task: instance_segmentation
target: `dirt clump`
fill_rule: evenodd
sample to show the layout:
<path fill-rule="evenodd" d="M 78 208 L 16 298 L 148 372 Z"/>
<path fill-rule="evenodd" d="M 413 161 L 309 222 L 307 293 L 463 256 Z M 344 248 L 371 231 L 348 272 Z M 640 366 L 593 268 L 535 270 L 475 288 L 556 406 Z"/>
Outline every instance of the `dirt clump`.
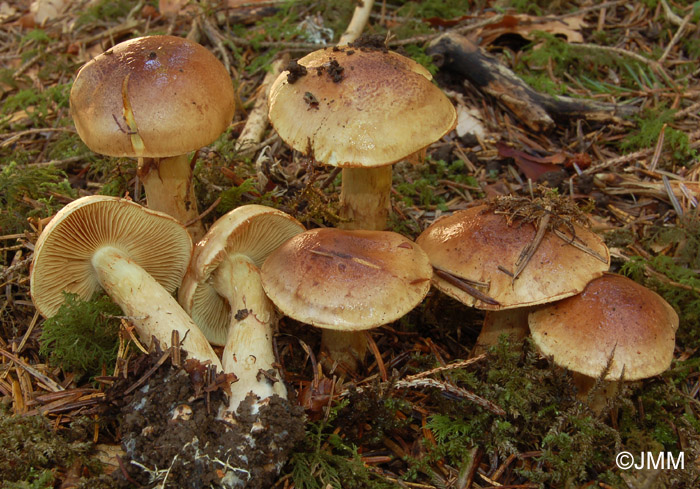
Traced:
<path fill-rule="evenodd" d="M 303 410 L 299 407 L 294 407 L 285 399 L 275 396 L 266 400 L 257 412 L 252 411 L 253 399 L 245 399 L 237 413 L 227 415 L 225 420 L 218 418 L 218 408 L 226 403 L 222 390 L 212 391 L 197 381 L 198 374 L 168 364 L 160 367 L 143 386 L 137 389 L 121 411 L 122 446 L 126 453 L 124 464 L 132 480 L 148 488 L 156 483 L 158 487 L 178 489 L 221 488 L 249 488 L 256 489 L 270 486 L 287 460 L 290 450 L 304 435 Z M 116 471 L 119 477 L 127 476 Z"/>

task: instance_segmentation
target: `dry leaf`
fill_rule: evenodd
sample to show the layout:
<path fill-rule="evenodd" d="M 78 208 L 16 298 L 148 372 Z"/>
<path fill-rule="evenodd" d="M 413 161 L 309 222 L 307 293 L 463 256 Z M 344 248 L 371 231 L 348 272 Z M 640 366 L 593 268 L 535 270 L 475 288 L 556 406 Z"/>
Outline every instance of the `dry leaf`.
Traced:
<path fill-rule="evenodd" d="M 6 2 L 2 2 L 0 5 L 0 22 L 3 22 L 9 18 L 15 15 L 17 11 L 14 7 L 10 5 Z"/>
<path fill-rule="evenodd" d="M 33 16 L 34 22 L 38 25 L 42 26 L 47 22 L 56 18 L 63 12 L 69 3 L 70 0 L 35 0 L 30 7 L 30 12 Z"/>
<path fill-rule="evenodd" d="M 499 22 L 485 26 L 477 34 L 481 36 L 481 45 L 486 45 L 490 44 L 500 37 L 506 34 L 517 34 L 528 40 L 534 40 L 533 33 L 537 31 L 545 32 L 553 35 L 565 37 L 569 43 L 582 43 L 584 40 L 580 30 L 587 26 L 582 15 L 560 19 L 551 19 L 543 18 L 522 14 L 516 15 L 505 15 Z"/>
<path fill-rule="evenodd" d="M 158 5 L 158 9 L 161 15 L 166 16 L 174 16 L 178 15 L 189 2 L 189 0 L 159 0 Z"/>
<path fill-rule="evenodd" d="M 481 118 L 478 110 L 468 108 L 463 105 L 458 105 L 456 110 L 458 121 L 456 128 L 457 135 L 461 138 L 470 133 L 478 139 L 484 139 L 487 133 L 486 129 Z"/>

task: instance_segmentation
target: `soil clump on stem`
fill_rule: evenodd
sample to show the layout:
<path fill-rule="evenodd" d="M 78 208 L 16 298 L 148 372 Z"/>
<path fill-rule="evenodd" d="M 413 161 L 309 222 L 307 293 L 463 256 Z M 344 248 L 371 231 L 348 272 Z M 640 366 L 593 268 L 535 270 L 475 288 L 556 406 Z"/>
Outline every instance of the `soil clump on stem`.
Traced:
<path fill-rule="evenodd" d="M 235 414 L 227 414 L 227 421 L 218 418 L 219 407 L 225 405 L 224 394 L 227 385 L 224 375 L 213 378 L 199 362 L 187 361 L 184 367 L 177 367 L 166 361 L 127 400 L 121 411 L 122 446 L 127 454 L 123 463 L 129 478 L 145 487 L 150 487 L 155 484 L 163 488 L 265 488 L 272 484 L 288 457 L 290 450 L 304 435 L 301 407 L 292 407 L 288 401 L 277 396 L 268 399 L 257 412 L 252 412 L 253 399 L 246 399 Z M 119 478 L 128 478 L 124 471 L 115 471 Z"/>

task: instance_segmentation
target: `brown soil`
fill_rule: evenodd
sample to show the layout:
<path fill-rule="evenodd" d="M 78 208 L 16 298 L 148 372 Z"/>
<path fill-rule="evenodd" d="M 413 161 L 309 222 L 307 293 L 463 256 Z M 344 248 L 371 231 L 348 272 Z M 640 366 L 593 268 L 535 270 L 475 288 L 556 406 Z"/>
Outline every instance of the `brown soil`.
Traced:
<path fill-rule="evenodd" d="M 252 413 L 248 402 L 243 403 L 231 423 L 217 419 L 217 406 L 222 405 L 223 395 L 219 392 L 213 392 L 208 401 L 206 393 L 196 388 L 186 370 L 166 364 L 150 377 L 147 383 L 133 394 L 131 399 L 122 410 L 122 446 L 127 454 L 123 464 L 130 478 L 145 487 L 156 485 L 160 488 L 258 488 L 269 487 L 277 476 L 291 449 L 304 435 L 303 411 L 298 407 L 292 407 L 289 402 L 276 396 L 270 399 L 256 415 Z M 124 474 L 117 470 L 118 477 L 125 478 Z"/>

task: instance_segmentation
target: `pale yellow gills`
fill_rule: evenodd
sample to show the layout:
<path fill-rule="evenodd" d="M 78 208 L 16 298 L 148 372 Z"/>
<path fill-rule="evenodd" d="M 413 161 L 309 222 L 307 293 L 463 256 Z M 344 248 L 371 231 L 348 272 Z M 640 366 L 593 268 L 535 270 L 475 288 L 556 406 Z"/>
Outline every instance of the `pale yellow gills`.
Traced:
<path fill-rule="evenodd" d="M 191 240 L 185 228 L 171 217 L 142 207 L 128 200 L 105 196 L 90 196 L 76 200 L 62 209 L 43 231 L 36 244 L 34 258 L 31 269 L 31 295 L 37 310 L 46 317 L 55 315 L 64 299 L 63 292 L 74 293 L 87 300 L 102 288 L 123 309 L 144 343 L 149 344 L 154 336 L 163 348 L 170 346 L 173 330 L 178 331 L 182 345 L 191 358 L 207 361 L 220 368 L 221 364 L 203 334 L 171 295 L 180 283 L 190 258 L 192 246 Z"/>
<path fill-rule="evenodd" d="M 511 275 L 524 248 L 533 241 L 536 233 L 535 225 L 516 222 L 508 226 L 506 215 L 496 215 L 483 204 L 439 219 L 429 227 L 415 240 L 426 252 L 437 271 L 432 283 L 440 290 L 467 305 L 488 310 L 497 310 L 536 305 L 561 299 L 581 292 L 587 283 L 608 270 L 610 257 L 607 248 L 601 238 L 594 233 L 578 225 L 574 225 L 575 236 L 571 236 L 567 228 L 560 229 L 565 235 L 564 240 L 548 230 L 528 264 L 514 281 Z M 447 272 L 455 277 L 469 281 L 475 290 L 487 296 L 479 298 L 439 276 L 440 271 Z M 570 239 L 593 252 L 587 252 L 569 243 Z"/>
<path fill-rule="evenodd" d="M 292 238 L 270 255 L 262 268 L 263 287 L 274 304 L 286 315 L 302 322 L 324 328 L 349 331 L 364 330 L 397 320 L 419 304 L 429 290 L 432 269 L 425 253 L 413 242 L 397 233 L 377 231 L 353 231 L 326 228 L 307 231 Z"/>
<path fill-rule="evenodd" d="M 678 314 L 663 298 L 653 291 L 623 276 L 611 274 L 607 274 L 590 282 L 582 293 L 538 309 L 529 315 L 529 324 L 533 340 L 544 355 L 551 357 L 556 364 L 590 377 L 596 378 L 601 375 L 610 361 L 610 366 L 604 380 L 636 380 L 659 374 L 670 366 L 675 346 L 675 335 L 679 322 Z"/>
<path fill-rule="evenodd" d="M 179 291 L 178 300 L 199 326 L 212 344 L 224 346 L 228 334 L 231 317 L 231 308 L 228 301 L 217 292 L 213 283 L 212 276 L 224 261 L 235 255 L 242 255 L 256 267 L 260 269 L 269 254 L 290 238 L 304 231 L 303 225 L 284 212 L 261 205 L 246 205 L 237 208 L 221 217 L 215 222 L 201 241 L 195 245 L 192 259 Z"/>

